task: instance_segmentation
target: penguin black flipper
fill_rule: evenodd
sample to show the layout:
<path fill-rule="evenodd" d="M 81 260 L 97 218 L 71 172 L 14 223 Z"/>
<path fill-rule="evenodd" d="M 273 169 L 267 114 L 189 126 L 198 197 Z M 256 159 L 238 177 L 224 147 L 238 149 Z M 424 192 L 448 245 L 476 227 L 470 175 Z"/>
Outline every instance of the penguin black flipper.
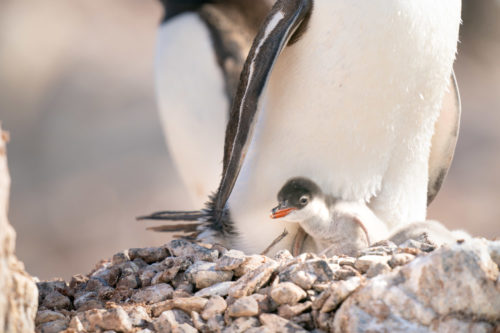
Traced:
<path fill-rule="evenodd" d="M 193 208 L 201 208 L 212 191 L 217 189 L 221 180 L 225 130 L 241 72 L 255 36 L 271 9 L 271 0 L 161 0 L 165 11 L 162 22 L 158 28 L 155 61 L 155 87 L 161 124 L 170 156 L 187 191 Z"/>
<path fill-rule="evenodd" d="M 432 139 L 430 156 L 429 161 L 429 177 L 427 201 L 427 206 L 434 200 L 442 185 L 452 162 L 458 137 L 460 124 L 461 112 L 461 101 L 457 82 L 454 72 L 450 78 L 450 86 L 443 99 L 443 103 L 439 117 L 435 125 L 435 131 Z"/>
<path fill-rule="evenodd" d="M 214 2 L 209 0 L 158 0 L 162 5 L 164 9 L 164 15 L 162 21 L 164 22 L 178 15 L 182 14 L 186 12 L 198 10 L 203 4 Z"/>
<path fill-rule="evenodd" d="M 234 101 L 231 109 L 230 116 L 226 129 L 224 150 L 223 175 L 215 201 L 215 224 L 221 220 L 227 200 L 234 186 L 239 173 L 252 136 L 253 129 L 259 107 L 259 103 L 273 67 L 280 53 L 289 42 L 295 42 L 305 26 L 313 6 L 312 0 L 278 0 L 273 7 L 259 31 L 254 41 L 247 58 L 242 72 Z"/>

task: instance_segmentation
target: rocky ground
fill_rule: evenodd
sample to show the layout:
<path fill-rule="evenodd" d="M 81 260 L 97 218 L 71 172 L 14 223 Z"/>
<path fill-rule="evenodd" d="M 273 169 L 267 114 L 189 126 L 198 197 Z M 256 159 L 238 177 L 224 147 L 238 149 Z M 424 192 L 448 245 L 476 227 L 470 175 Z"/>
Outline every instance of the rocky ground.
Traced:
<path fill-rule="evenodd" d="M 483 239 L 472 239 L 437 248 L 423 237 L 420 241 L 409 241 L 398 247 L 390 242 L 381 242 L 365 250 L 357 257 L 325 257 L 307 253 L 294 258 L 288 251 L 281 251 L 273 258 L 260 255 L 246 255 L 239 251 L 226 249 L 218 245 L 195 244 L 184 240 L 174 240 L 161 247 L 133 249 L 115 254 L 110 260 L 100 262 L 89 275 L 75 275 L 68 284 L 61 280 L 38 283 L 39 295 L 39 308 L 36 320 L 37 332 L 234 332 L 429 332 L 500 332 L 500 241 L 487 241 Z"/>

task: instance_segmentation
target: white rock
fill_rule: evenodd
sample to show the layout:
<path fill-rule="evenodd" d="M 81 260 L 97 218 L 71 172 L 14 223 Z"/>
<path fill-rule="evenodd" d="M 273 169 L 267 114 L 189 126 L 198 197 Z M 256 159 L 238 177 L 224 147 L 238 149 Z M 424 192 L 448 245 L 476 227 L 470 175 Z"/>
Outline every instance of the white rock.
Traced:
<path fill-rule="evenodd" d="M 339 305 L 342 302 L 354 291 L 359 287 L 361 283 L 361 279 L 357 277 L 354 277 L 347 280 L 335 282 L 331 283 L 329 297 L 325 301 L 321 308 L 321 312 L 326 313 L 335 310 Z"/>
<path fill-rule="evenodd" d="M 171 331 L 173 332 L 171 333 L 196 333 L 199 331 L 192 326 L 186 323 L 184 323 L 179 325 Z"/>
<path fill-rule="evenodd" d="M 185 273 L 190 282 L 194 283 L 198 289 L 202 289 L 218 283 L 231 280 L 233 276 L 233 272 L 229 271 L 215 270 L 216 264 L 211 262 L 199 261 L 190 266 Z"/>
<path fill-rule="evenodd" d="M 172 255 L 176 257 L 189 257 L 196 261 L 207 261 L 212 262 L 218 259 L 219 252 L 215 249 L 209 249 L 183 239 L 175 239 L 168 243 L 166 246 Z"/>
<path fill-rule="evenodd" d="M 162 312 L 160 316 L 153 321 L 154 328 L 158 332 L 172 332 L 177 329 L 183 324 L 187 324 L 192 327 L 191 324 L 193 324 L 189 315 L 187 315 L 184 311 L 175 309 L 173 310 L 167 310 Z"/>
<path fill-rule="evenodd" d="M 223 314 L 227 307 L 227 304 L 223 297 L 217 296 L 212 296 L 208 301 L 204 308 L 203 312 L 201 313 L 201 317 L 206 320 L 207 320 L 212 317 L 219 314 Z"/>
<path fill-rule="evenodd" d="M 165 311 L 175 309 L 185 310 L 188 314 L 192 311 L 201 312 L 204 308 L 208 301 L 207 299 L 200 297 L 196 297 L 192 296 L 194 297 L 177 298 L 157 303 L 153 305 L 151 309 L 153 316 L 158 316 Z"/>
<path fill-rule="evenodd" d="M 281 304 L 285 304 L 294 305 L 307 296 L 306 292 L 304 290 L 293 283 L 289 282 L 284 282 L 273 286 L 270 292 L 271 297 L 276 303 Z"/>
<path fill-rule="evenodd" d="M 145 326 L 146 324 L 147 323 L 152 321 L 152 320 L 147 311 L 143 306 L 134 306 L 129 309 L 127 309 L 127 313 L 131 321 L 133 326 Z"/>
<path fill-rule="evenodd" d="M 63 320 L 67 318 L 62 314 L 58 312 L 49 310 L 43 310 L 38 312 L 35 320 L 35 324 L 38 325 L 52 321 L 59 320 Z"/>
<path fill-rule="evenodd" d="M 298 271 L 297 273 L 291 276 L 291 281 L 300 287 L 306 290 L 311 289 L 313 284 L 315 283 L 317 279 L 316 275 L 310 272 L 304 271 Z"/>
<path fill-rule="evenodd" d="M 240 317 L 253 316 L 259 314 L 259 309 L 257 301 L 253 297 L 249 296 L 245 296 L 238 299 L 232 304 L 228 308 L 228 315 L 232 317 Z"/>
<path fill-rule="evenodd" d="M 366 273 L 366 277 L 371 278 L 381 274 L 383 274 L 391 272 L 391 268 L 389 265 L 389 264 L 382 262 L 378 263 L 377 263 L 371 266 L 370 267 Z"/>
<path fill-rule="evenodd" d="M 195 296 L 202 297 L 213 296 L 217 295 L 218 296 L 227 296 L 230 288 L 232 287 L 235 282 L 233 281 L 225 281 L 210 286 L 206 288 L 200 290 L 193 295 Z"/>
<path fill-rule="evenodd" d="M 132 296 L 132 300 L 137 303 L 144 303 L 151 304 L 160 302 L 172 297 L 174 289 L 168 284 L 164 283 L 159 284 L 153 285 L 139 290 L 135 292 Z"/>
<path fill-rule="evenodd" d="M 49 322 L 44 323 L 39 326 L 37 326 L 37 330 L 44 333 L 58 333 L 64 330 L 68 327 L 68 322 L 70 322 L 66 319 L 62 320 L 57 320 Z"/>
<path fill-rule="evenodd" d="M 268 328 L 273 332 L 288 332 L 303 333 L 308 332 L 303 329 L 298 325 L 286 319 L 280 317 L 277 315 L 264 313 L 259 316 L 259 318 L 262 324 Z"/>
<path fill-rule="evenodd" d="M 258 319 L 254 317 L 241 317 L 232 321 L 231 325 L 224 329 L 222 333 L 239 333 L 248 332 L 248 330 L 254 327 L 256 327 L 260 324 Z"/>
<path fill-rule="evenodd" d="M 371 267 L 379 263 L 386 263 L 389 261 L 390 257 L 383 255 L 365 255 L 358 258 L 357 259 L 354 266 L 358 270 L 363 273 L 367 272 L 370 268 Z"/>
<path fill-rule="evenodd" d="M 81 321 L 84 327 L 88 331 L 106 330 L 123 331 L 128 331 L 132 330 L 132 322 L 123 308 L 119 306 L 115 308 L 109 309 L 101 309 L 89 310 L 83 313 L 85 320 Z"/>
<path fill-rule="evenodd" d="M 267 283 L 272 274 L 279 266 L 277 262 L 273 260 L 269 260 L 269 261 L 252 270 L 248 271 L 245 275 L 241 276 L 236 282 L 229 290 L 229 296 L 237 298 L 251 294 L 262 286 Z"/>
<path fill-rule="evenodd" d="M 68 328 L 72 329 L 78 332 L 82 332 L 85 330 L 83 325 L 78 316 L 74 316 L 76 317 L 73 317 L 69 323 L 69 324 Z"/>
<path fill-rule="evenodd" d="M 219 270 L 229 271 L 234 270 L 241 266 L 245 262 L 250 259 L 241 251 L 237 250 L 229 250 L 220 257 L 216 262 L 216 269 Z"/>
<path fill-rule="evenodd" d="M 408 263 L 414 259 L 415 255 L 407 253 L 395 253 L 391 258 L 388 263 L 390 266 L 394 268 L 398 266 L 402 266 Z"/>
<path fill-rule="evenodd" d="M 388 331 L 433 331 L 432 326 L 439 322 L 442 328 L 459 325 L 461 329 L 454 329 L 450 331 L 466 331 L 470 325 L 480 328 L 483 322 L 495 323 L 500 320 L 500 307 L 499 268 L 490 256 L 491 242 L 478 239 L 472 239 L 459 244 L 446 245 L 425 256 L 418 257 L 407 265 L 395 269 L 392 273 L 381 275 L 367 281 L 366 285 L 354 292 L 341 306 L 335 315 L 334 325 L 336 330 L 346 332 L 354 332 L 376 330 L 382 327 Z M 463 322 L 444 323 L 447 318 L 453 318 L 459 313 Z"/>
<path fill-rule="evenodd" d="M 243 263 L 236 268 L 234 270 L 235 276 L 242 276 L 245 274 L 258 268 L 268 261 L 267 257 L 260 255 L 252 255 L 250 256 L 246 256 L 246 257 Z"/>

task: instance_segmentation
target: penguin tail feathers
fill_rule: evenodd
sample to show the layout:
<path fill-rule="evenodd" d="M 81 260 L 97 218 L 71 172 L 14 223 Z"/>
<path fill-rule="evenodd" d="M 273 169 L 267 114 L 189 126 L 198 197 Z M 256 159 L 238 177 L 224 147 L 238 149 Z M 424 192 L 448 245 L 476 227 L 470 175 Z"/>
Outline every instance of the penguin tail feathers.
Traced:
<path fill-rule="evenodd" d="M 150 215 L 142 216 L 135 218 L 140 221 L 141 220 L 157 220 L 180 221 L 198 221 L 198 220 L 206 217 L 208 215 L 204 212 L 199 210 L 197 211 L 162 211 L 154 213 Z"/>
<path fill-rule="evenodd" d="M 173 235 L 177 238 L 182 238 L 195 241 L 205 241 L 210 242 L 215 241 L 221 243 L 228 236 L 235 235 L 234 228 L 229 216 L 229 209 L 224 209 L 221 219 L 215 219 L 215 200 L 216 194 L 211 194 L 203 209 L 190 211 L 162 211 L 154 213 L 150 215 L 142 216 L 135 218 L 140 221 L 147 220 L 167 221 L 167 224 L 146 228 L 149 230 L 160 232 L 180 232 L 184 235 Z M 173 223 L 169 224 L 168 222 L 174 222 L 177 221 L 183 221 L 183 223 Z"/>
<path fill-rule="evenodd" d="M 200 232 L 200 228 L 203 224 L 207 216 L 206 212 L 200 211 L 160 211 L 150 215 L 142 216 L 135 218 L 139 221 L 147 220 L 168 221 L 174 222 L 175 221 L 185 221 L 188 223 L 179 223 L 156 226 L 145 228 L 148 230 L 159 232 L 177 232 L 184 233 L 181 235 L 174 235 L 175 238 L 182 238 L 190 240 L 195 240 Z"/>

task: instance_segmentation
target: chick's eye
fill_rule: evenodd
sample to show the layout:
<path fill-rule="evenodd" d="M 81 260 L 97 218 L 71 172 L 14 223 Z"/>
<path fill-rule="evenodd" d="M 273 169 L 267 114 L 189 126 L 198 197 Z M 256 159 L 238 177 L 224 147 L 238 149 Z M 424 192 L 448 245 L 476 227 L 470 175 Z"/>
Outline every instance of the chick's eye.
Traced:
<path fill-rule="evenodd" d="M 300 203 L 304 205 L 308 203 L 309 199 L 307 196 L 302 196 L 299 201 Z"/>

